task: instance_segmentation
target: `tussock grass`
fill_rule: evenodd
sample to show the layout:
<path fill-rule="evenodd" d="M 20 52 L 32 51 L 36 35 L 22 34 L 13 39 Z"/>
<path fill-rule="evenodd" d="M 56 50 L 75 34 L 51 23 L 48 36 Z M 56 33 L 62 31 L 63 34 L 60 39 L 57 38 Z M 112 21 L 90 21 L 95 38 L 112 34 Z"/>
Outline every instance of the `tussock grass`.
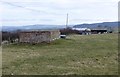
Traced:
<path fill-rule="evenodd" d="M 17 75 L 67 75 L 71 74 L 86 75 L 114 75 L 118 74 L 118 50 L 118 35 L 116 34 L 102 34 L 100 35 L 88 35 L 84 36 L 78 35 L 69 35 L 67 39 L 59 39 L 52 42 L 48 44 L 46 43 L 38 44 L 34 45 L 28 44 L 15 44 L 3 46 L 2 54 L 3 60 L 3 66 L 2 70 L 4 75 L 8 75 L 12 74 Z"/>

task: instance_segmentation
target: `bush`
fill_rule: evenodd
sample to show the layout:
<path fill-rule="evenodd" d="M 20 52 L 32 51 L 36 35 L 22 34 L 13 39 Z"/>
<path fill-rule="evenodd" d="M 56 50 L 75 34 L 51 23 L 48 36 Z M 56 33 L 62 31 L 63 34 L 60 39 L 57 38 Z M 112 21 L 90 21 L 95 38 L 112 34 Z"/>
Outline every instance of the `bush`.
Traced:
<path fill-rule="evenodd" d="M 19 32 L 2 32 L 2 41 L 8 41 L 13 43 L 16 39 L 19 39 Z"/>
<path fill-rule="evenodd" d="M 61 29 L 60 31 L 62 35 L 66 35 L 73 34 L 78 34 L 80 32 L 76 30 L 72 30 L 72 29 L 68 27 L 68 28 Z"/>

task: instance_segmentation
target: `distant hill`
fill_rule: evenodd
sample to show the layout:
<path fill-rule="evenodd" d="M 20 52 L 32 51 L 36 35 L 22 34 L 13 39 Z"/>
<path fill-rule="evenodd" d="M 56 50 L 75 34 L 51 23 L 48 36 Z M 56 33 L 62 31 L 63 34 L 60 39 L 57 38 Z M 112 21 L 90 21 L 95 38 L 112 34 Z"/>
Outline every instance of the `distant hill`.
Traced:
<path fill-rule="evenodd" d="M 19 26 L 2 26 L 2 31 L 10 31 L 23 30 L 44 30 L 57 29 L 61 29 L 67 27 L 64 25 L 42 25 L 36 24 L 38 25 L 33 25 Z M 69 25 L 69 27 L 80 28 L 93 28 L 102 27 L 106 27 L 117 28 L 118 26 L 118 22 L 104 22 L 102 23 L 87 24 L 83 24 L 73 25 Z"/>
<path fill-rule="evenodd" d="M 25 26 L 2 26 L 2 31 L 10 31 L 23 30 L 41 30 L 54 29 L 58 29 L 65 28 L 65 25 L 29 25 Z"/>
<path fill-rule="evenodd" d="M 113 28 L 114 27 L 118 27 L 118 22 L 102 22 L 104 23 L 99 23 L 87 24 L 79 24 L 72 27 L 77 28 L 91 28 L 92 30 L 92 28 L 105 27 L 109 27 Z"/>

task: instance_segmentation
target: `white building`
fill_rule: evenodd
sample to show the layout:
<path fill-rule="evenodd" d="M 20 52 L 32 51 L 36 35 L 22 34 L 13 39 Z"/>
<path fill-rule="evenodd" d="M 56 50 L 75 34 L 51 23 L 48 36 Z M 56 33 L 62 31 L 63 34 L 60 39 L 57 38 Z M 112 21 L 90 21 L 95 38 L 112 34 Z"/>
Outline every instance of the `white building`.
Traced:
<path fill-rule="evenodd" d="M 84 31 L 91 31 L 91 29 L 87 28 L 72 28 L 72 30 Z"/>
<path fill-rule="evenodd" d="M 79 33 L 83 35 L 87 35 L 91 34 L 91 29 L 87 28 L 72 28 L 72 30 L 76 30 L 80 32 Z"/>

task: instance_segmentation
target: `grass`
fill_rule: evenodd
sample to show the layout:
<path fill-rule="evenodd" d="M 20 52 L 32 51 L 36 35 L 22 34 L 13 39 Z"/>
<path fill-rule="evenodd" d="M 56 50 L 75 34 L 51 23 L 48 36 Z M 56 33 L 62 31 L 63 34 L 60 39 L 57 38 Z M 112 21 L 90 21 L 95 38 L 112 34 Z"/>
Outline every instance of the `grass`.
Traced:
<path fill-rule="evenodd" d="M 2 47 L 0 47 L 0 76 L 2 76 Z"/>
<path fill-rule="evenodd" d="M 118 39 L 117 41 L 118 35 L 116 34 L 104 34 L 100 35 L 88 35 L 84 36 L 78 35 L 69 35 L 67 39 L 61 39 L 51 42 L 53 43 L 47 44 L 39 44 L 35 45 L 25 44 L 20 44 L 4 45 L 2 51 L 2 64 L 3 62 L 2 70 L 2 74 L 5 75 L 12 75 L 10 74 L 17 75 L 69 75 L 73 74 L 82 75 L 117 75 L 118 73 L 118 49 Z"/>

